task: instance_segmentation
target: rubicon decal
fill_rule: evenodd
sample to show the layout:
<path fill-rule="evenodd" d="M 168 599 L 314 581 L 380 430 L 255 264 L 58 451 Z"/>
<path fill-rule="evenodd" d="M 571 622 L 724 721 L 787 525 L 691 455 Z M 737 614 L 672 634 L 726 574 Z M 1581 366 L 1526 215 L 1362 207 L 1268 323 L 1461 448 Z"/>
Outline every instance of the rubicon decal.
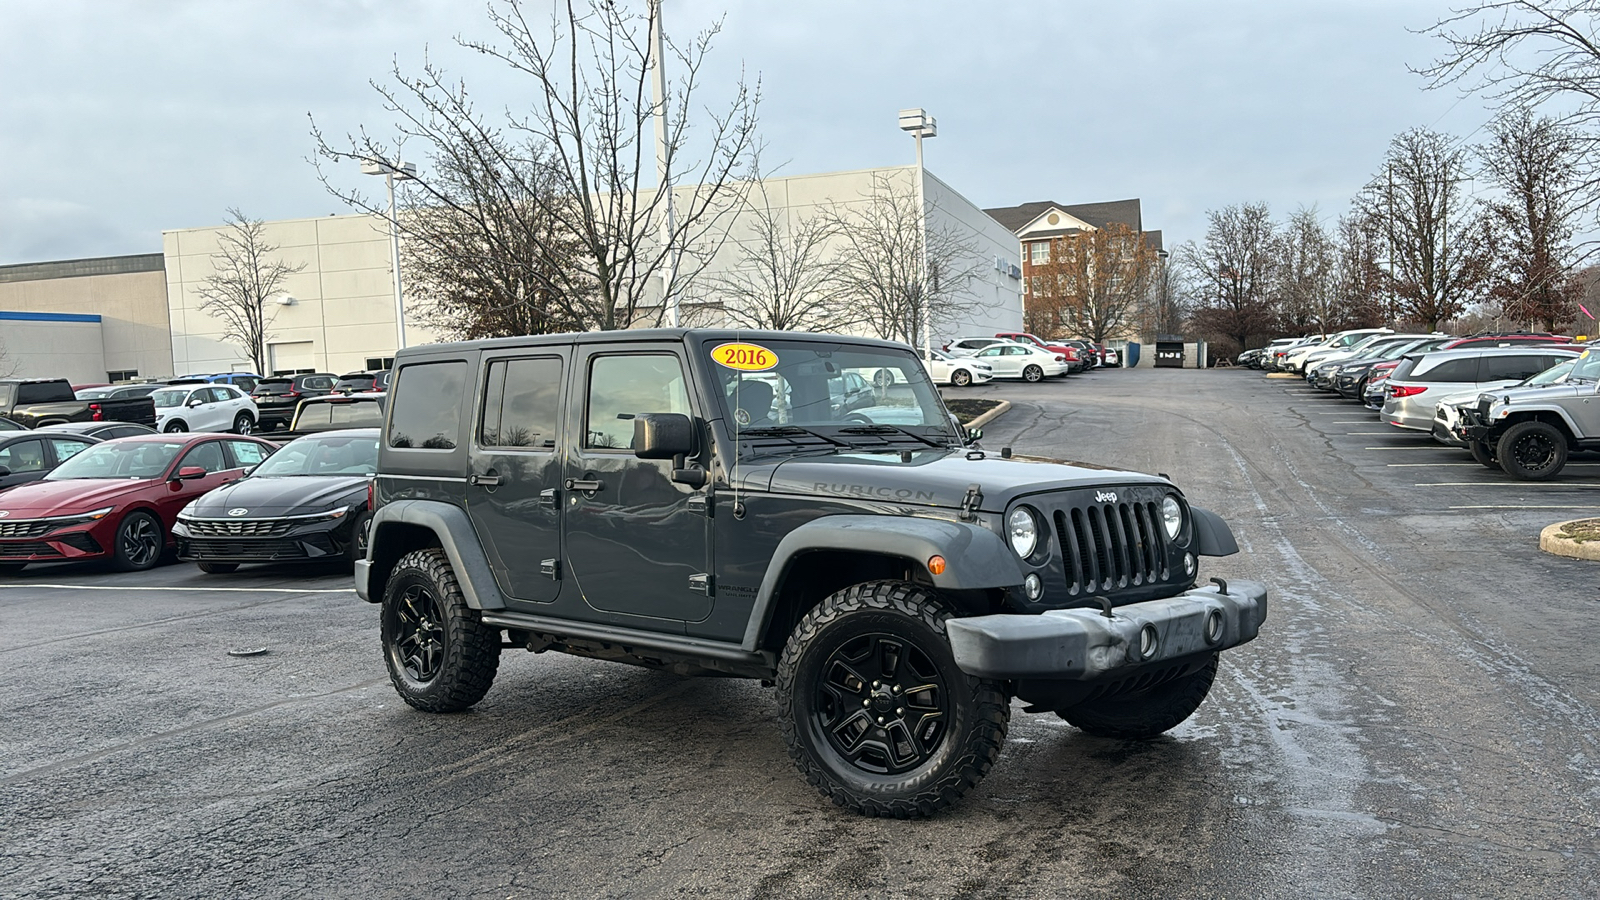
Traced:
<path fill-rule="evenodd" d="M 841 484 L 813 483 L 813 490 L 819 493 L 873 498 L 874 499 L 925 502 L 935 502 L 936 492 L 926 491 L 854 484 Z"/>

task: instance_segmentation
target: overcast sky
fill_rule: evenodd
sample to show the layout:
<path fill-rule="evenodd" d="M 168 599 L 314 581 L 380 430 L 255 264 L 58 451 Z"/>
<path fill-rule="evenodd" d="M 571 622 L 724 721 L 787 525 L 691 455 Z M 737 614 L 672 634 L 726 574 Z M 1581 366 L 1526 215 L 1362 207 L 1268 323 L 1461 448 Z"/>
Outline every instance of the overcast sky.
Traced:
<path fill-rule="evenodd" d="M 928 168 L 982 208 L 1053 198 L 1064 204 L 1141 197 L 1146 228 L 1165 230 L 1167 246 L 1203 237 L 1206 210 L 1244 201 L 1266 201 L 1280 219 L 1305 204 L 1335 217 L 1377 168 L 1392 135 L 1418 125 L 1480 140 L 1488 114 L 1479 99 L 1428 90 L 1406 67 L 1424 65 L 1440 50 L 1437 40 L 1417 33 L 1449 10 L 1447 2 L 1144 2 L 804 0 L 665 0 L 668 34 L 685 38 L 726 12 L 706 99 L 714 99 L 741 68 L 761 78 L 766 161 L 793 175 L 909 163 L 913 142 L 896 129 L 897 109 L 921 105 L 938 118 L 940 136 L 926 146 Z M 465 78 L 484 106 L 515 105 L 528 85 L 455 47 L 455 35 L 489 36 L 482 5 L 468 0 L 208 0 L 0 0 L 0 264 L 161 251 L 160 231 L 221 223 L 229 206 L 266 220 L 347 212 L 314 179 L 308 115 L 334 134 L 366 126 L 381 135 L 388 120 L 367 81 L 386 78 L 393 60 L 414 71 L 425 55 Z"/>

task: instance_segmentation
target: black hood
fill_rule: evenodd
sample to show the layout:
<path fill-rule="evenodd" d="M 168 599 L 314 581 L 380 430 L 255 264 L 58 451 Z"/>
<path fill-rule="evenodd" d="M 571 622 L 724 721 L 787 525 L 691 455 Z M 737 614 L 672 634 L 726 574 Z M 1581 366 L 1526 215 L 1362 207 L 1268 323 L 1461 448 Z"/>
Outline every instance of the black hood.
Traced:
<path fill-rule="evenodd" d="M 366 496 L 368 477 L 357 475 L 332 476 L 304 476 L 248 477 L 210 492 L 193 502 L 185 511 L 189 515 L 206 518 L 227 518 L 229 510 L 242 508 L 248 511 L 234 518 L 258 518 L 288 515 L 310 514 L 349 505 Z"/>
<path fill-rule="evenodd" d="M 979 510 L 1001 512 L 1018 496 L 1074 488 L 1145 484 L 1169 485 L 1165 478 L 1082 463 L 1018 457 L 1003 460 L 997 453 L 985 452 L 981 458 L 969 458 L 969 450 L 956 448 L 916 451 L 905 463 L 899 453 L 869 453 L 847 452 L 827 455 L 792 457 L 773 465 L 756 464 L 741 474 L 744 487 L 789 494 L 843 497 L 955 509 L 960 507 L 970 485 L 977 484 L 983 496 Z"/>

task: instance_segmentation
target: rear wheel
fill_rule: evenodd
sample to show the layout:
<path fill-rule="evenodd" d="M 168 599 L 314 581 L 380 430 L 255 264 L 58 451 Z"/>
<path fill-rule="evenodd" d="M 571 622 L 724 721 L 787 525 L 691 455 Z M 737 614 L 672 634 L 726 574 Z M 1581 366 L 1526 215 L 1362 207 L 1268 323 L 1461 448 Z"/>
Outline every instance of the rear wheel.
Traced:
<path fill-rule="evenodd" d="M 1500 466 L 1508 475 L 1523 480 L 1545 480 L 1554 477 L 1563 469 L 1567 459 L 1568 451 L 1565 435 L 1553 425 L 1539 421 L 1523 421 L 1508 428 L 1496 444 L 1496 456 Z"/>
<path fill-rule="evenodd" d="M 165 548 L 164 535 L 159 521 L 148 512 L 134 511 L 126 515 L 119 525 L 114 538 L 112 560 L 114 567 L 122 571 L 136 571 L 149 569 L 157 565 Z"/>
<path fill-rule="evenodd" d="M 240 412 L 234 419 L 232 431 L 237 434 L 246 435 L 251 434 L 254 429 L 254 422 L 248 413 Z"/>
<path fill-rule="evenodd" d="M 1041 380 L 1043 376 L 1043 370 L 1039 365 L 1030 364 L 1023 369 L 1023 379 L 1030 383 L 1035 383 Z"/>
<path fill-rule="evenodd" d="M 956 369 L 951 376 L 952 385 L 960 387 L 968 386 L 972 380 L 971 374 L 966 369 Z"/>
<path fill-rule="evenodd" d="M 386 664 L 394 687 L 406 703 L 420 710 L 441 713 L 465 710 L 476 704 L 490 689 L 497 671 L 500 649 L 499 630 L 482 624 L 480 613 L 468 606 L 444 550 L 433 548 L 411 552 L 397 561 L 386 586 L 380 613 L 380 628 Z"/>
<path fill-rule="evenodd" d="M 1474 460 L 1490 469 L 1499 470 L 1500 466 L 1496 457 L 1494 447 L 1483 440 L 1474 440 L 1469 442 L 1468 448 Z"/>
<path fill-rule="evenodd" d="M 201 571 L 208 574 L 229 574 L 235 572 L 239 567 L 239 563 L 201 562 L 197 564 Z"/>
<path fill-rule="evenodd" d="M 1200 670 L 1140 693 L 1113 697 L 1081 704 L 1057 711 L 1057 715 L 1079 729 L 1096 736 L 1123 739 L 1147 739 L 1160 735 L 1186 720 L 1204 701 L 1214 680 L 1218 666 L 1218 655 L 1212 654 L 1209 662 Z"/>
<path fill-rule="evenodd" d="M 1003 745 L 1009 718 L 1009 698 L 1001 682 L 969 676 L 956 666 L 944 630 L 951 613 L 933 594 L 909 582 L 887 581 L 854 585 L 827 598 L 803 617 L 788 639 L 779 663 L 777 688 L 783 732 L 791 757 L 806 780 L 836 804 L 870 816 L 923 817 L 952 804 L 987 774 Z"/>

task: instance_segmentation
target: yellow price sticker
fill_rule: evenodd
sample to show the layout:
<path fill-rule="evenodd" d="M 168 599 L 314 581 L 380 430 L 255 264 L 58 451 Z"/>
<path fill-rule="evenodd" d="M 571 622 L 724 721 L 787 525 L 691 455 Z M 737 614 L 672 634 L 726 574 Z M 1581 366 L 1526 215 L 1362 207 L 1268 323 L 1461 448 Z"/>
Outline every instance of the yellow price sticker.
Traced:
<path fill-rule="evenodd" d="M 778 363 L 778 358 L 775 352 L 759 345 L 748 343 L 727 343 L 716 346 L 711 352 L 713 361 L 722 366 L 741 371 L 765 371 L 774 368 Z"/>

